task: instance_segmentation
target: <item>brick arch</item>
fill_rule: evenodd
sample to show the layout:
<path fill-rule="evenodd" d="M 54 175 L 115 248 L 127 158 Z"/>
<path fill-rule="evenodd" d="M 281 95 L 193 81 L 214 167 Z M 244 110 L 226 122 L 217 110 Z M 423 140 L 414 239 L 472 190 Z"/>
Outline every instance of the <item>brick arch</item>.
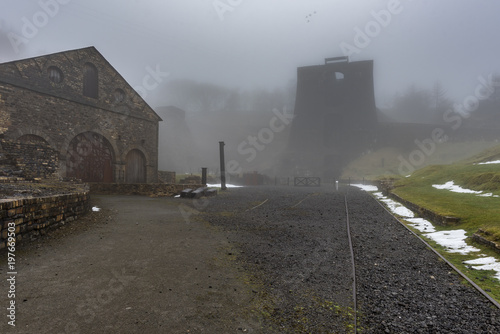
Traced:
<path fill-rule="evenodd" d="M 49 146 L 49 143 L 42 137 L 37 135 L 31 134 L 27 134 L 20 136 L 17 140 L 20 142 L 24 143 L 37 144 L 43 144 Z"/>
<path fill-rule="evenodd" d="M 25 140 L 29 138 L 38 138 L 38 142 L 43 142 L 47 145 L 54 149 L 58 150 L 58 146 L 54 140 L 48 136 L 43 132 L 36 129 L 30 127 L 30 128 L 21 127 L 17 129 L 16 129 L 14 133 L 13 134 L 13 139 L 18 140 L 16 141 L 21 141 Z"/>
<path fill-rule="evenodd" d="M 103 136 L 95 132 L 88 131 L 79 134 L 70 141 L 66 154 L 66 176 L 68 177 L 81 179 L 85 182 L 99 182 L 110 183 L 114 181 L 114 174 L 115 152 L 110 142 Z"/>

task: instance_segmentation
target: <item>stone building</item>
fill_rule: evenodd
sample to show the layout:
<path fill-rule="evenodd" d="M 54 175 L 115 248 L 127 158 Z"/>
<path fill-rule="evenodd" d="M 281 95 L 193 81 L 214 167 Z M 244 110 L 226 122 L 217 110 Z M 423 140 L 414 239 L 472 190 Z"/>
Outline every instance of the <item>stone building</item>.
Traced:
<path fill-rule="evenodd" d="M 145 183 L 157 182 L 159 122 L 161 118 L 154 111 L 94 47 L 80 49 L 9 62 L 0 64 L 0 135 L 6 141 L 35 144 L 50 147 L 58 152 L 58 175 L 62 177 L 75 178 L 88 182 Z"/>

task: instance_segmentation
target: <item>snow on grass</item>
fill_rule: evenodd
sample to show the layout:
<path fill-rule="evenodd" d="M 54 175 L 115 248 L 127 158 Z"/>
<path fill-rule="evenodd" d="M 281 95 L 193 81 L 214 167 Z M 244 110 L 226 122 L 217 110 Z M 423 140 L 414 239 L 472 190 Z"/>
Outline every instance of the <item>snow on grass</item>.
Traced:
<path fill-rule="evenodd" d="M 436 189 L 447 190 L 457 193 L 463 193 L 476 194 L 477 196 L 484 197 L 500 197 L 500 196 L 496 195 L 494 195 L 491 193 L 483 193 L 483 191 L 475 191 L 470 189 L 466 189 L 454 184 L 454 181 L 449 181 L 442 185 L 436 184 L 431 185 Z"/>
<path fill-rule="evenodd" d="M 497 161 L 493 161 L 478 163 L 478 165 L 496 164 L 500 164 L 500 160 L 495 160 Z"/>
<path fill-rule="evenodd" d="M 465 189 L 459 186 L 454 184 L 454 181 L 449 181 L 444 184 L 440 185 L 436 184 L 433 184 L 432 186 L 437 189 L 443 189 L 458 193 L 465 193 L 480 194 L 483 192 L 481 191 L 476 191 L 468 189 Z"/>
<path fill-rule="evenodd" d="M 466 264 L 472 265 L 472 268 L 478 270 L 492 270 L 496 271 L 495 279 L 496 277 L 499 281 L 500 279 L 500 263 L 493 257 L 486 257 L 484 258 L 480 258 L 472 260 L 464 261 L 465 265 Z"/>
<path fill-rule="evenodd" d="M 416 229 L 423 233 L 429 233 L 436 232 L 436 230 L 434 226 L 428 221 L 422 218 L 405 218 L 405 220 L 411 224 L 408 224 L 412 226 Z"/>
<path fill-rule="evenodd" d="M 464 255 L 470 252 L 476 252 L 480 251 L 479 249 L 468 245 L 465 241 L 466 237 L 465 233 L 467 232 L 465 230 L 459 229 L 460 230 L 442 231 L 434 232 L 430 233 L 426 233 L 425 236 L 433 240 L 442 246 L 445 247 L 448 252 L 453 253 L 459 253 Z"/>
<path fill-rule="evenodd" d="M 401 204 L 391 199 L 386 198 L 382 199 L 379 199 L 386 204 L 390 211 L 399 216 L 407 218 L 412 218 L 414 217 L 414 213 L 410 210 Z"/>

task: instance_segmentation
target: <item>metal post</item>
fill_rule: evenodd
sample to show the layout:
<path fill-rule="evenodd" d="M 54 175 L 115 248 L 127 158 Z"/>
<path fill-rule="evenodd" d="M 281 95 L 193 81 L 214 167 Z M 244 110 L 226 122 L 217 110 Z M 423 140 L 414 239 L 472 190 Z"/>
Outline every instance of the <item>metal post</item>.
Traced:
<path fill-rule="evenodd" d="M 202 166 L 202 179 L 201 183 L 204 185 L 208 184 L 207 183 L 207 168 L 203 168 Z"/>
<path fill-rule="evenodd" d="M 220 155 L 220 159 L 221 185 L 221 190 L 225 190 L 227 189 L 226 184 L 225 165 L 224 150 L 224 145 L 225 145 L 223 141 L 221 141 L 220 143 L 219 141 Z"/>

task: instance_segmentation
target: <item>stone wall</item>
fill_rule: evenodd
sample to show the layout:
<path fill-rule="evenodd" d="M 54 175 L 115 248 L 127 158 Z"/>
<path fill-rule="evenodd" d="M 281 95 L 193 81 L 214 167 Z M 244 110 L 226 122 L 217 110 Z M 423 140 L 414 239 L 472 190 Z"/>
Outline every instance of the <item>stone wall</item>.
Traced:
<path fill-rule="evenodd" d="M 173 196 L 180 194 L 181 191 L 188 188 L 195 189 L 205 186 L 200 184 L 134 184 L 102 183 L 90 183 L 90 190 L 92 194 L 117 195 L 140 195 L 156 197 Z"/>
<path fill-rule="evenodd" d="M 160 183 L 173 184 L 177 183 L 176 180 L 176 172 L 162 171 L 158 171 L 158 178 Z"/>
<path fill-rule="evenodd" d="M 472 235 L 472 239 L 479 243 L 483 244 L 494 250 L 498 253 L 500 253 L 500 243 L 499 243 L 489 240 L 490 237 L 491 239 L 491 234 L 486 231 L 482 229 L 478 229 L 478 231 Z"/>
<path fill-rule="evenodd" d="M 45 233 L 47 229 L 58 227 L 74 220 L 79 216 L 84 214 L 90 211 L 90 196 L 88 192 L 75 194 L 13 200 L 0 200 L 0 249 L 5 248 L 7 243 L 9 227 L 14 228 L 17 242 Z"/>
<path fill-rule="evenodd" d="M 0 177 L 2 173 L 11 175 L 2 175 L 7 176 L 22 177 L 28 180 L 36 178 L 50 178 L 57 175 L 59 162 L 58 156 L 58 152 L 46 145 L 40 144 L 35 144 L 23 143 L 1 140 L 0 144 L 3 150 L 3 153 L 12 165 L 9 173 L 8 167 L 0 171 Z"/>
<path fill-rule="evenodd" d="M 421 217 L 427 219 L 436 224 L 444 226 L 457 225 L 460 221 L 460 219 L 456 217 L 440 215 L 430 210 L 429 210 L 402 198 L 394 193 L 389 192 L 387 195 L 394 200 L 402 204 L 407 208 L 418 214 Z"/>

